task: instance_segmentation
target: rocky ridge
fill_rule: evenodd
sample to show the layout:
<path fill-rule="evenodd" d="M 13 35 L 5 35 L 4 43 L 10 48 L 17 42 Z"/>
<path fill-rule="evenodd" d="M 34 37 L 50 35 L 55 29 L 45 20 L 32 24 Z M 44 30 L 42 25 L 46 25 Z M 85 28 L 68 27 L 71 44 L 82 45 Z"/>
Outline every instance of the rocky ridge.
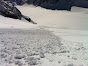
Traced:
<path fill-rule="evenodd" d="M 22 5 L 26 3 L 28 4 L 32 4 L 36 6 L 40 6 L 47 9 L 58 10 L 71 10 L 71 9 L 72 6 L 76 6 L 88 8 L 88 0 L 5 0 L 8 1 L 15 3 L 19 5 Z"/>

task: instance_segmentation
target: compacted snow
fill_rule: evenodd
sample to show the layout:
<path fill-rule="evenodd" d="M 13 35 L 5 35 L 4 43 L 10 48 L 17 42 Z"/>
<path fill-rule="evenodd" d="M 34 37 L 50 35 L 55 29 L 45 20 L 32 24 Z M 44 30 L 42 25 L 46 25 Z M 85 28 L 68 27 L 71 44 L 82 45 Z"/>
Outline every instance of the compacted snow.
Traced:
<path fill-rule="evenodd" d="M 29 16 L 33 21 L 37 22 L 37 24 L 36 25 L 28 22 L 27 21 L 23 19 L 21 20 L 8 18 L 6 17 L 0 16 L 0 66 L 37 66 L 88 66 L 88 56 L 87 58 L 88 52 L 88 38 L 87 40 L 88 34 L 88 26 L 87 28 L 88 22 L 88 9 L 76 7 L 73 7 L 71 12 L 67 11 L 63 11 L 51 10 L 44 9 L 40 7 L 37 7 L 30 5 L 31 6 L 25 5 L 21 6 L 17 6 L 17 8 L 21 11 L 23 15 Z"/>

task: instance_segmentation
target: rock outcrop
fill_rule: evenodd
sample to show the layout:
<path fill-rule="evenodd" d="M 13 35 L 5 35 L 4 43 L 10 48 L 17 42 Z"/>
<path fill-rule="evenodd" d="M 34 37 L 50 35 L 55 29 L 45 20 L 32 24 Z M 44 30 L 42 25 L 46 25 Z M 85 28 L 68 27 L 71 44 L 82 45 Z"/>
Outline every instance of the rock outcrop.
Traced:
<path fill-rule="evenodd" d="M 11 2 L 16 2 L 16 4 L 21 5 L 26 4 L 24 3 L 31 4 L 32 4 L 36 6 L 40 6 L 44 8 L 56 10 L 71 10 L 71 7 L 74 6 L 84 7 L 88 8 L 88 0 L 7 0 Z"/>
<path fill-rule="evenodd" d="M 54 9 L 61 10 L 70 10 L 73 5 L 74 1 L 72 0 L 9 0 L 7 1 L 15 2 L 19 5 L 26 4 L 24 3 L 31 4 L 32 4 L 36 6 L 40 6 L 44 8 L 49 9 L 56 10 Z"/>
<path fill-rule="evenodd" d="M 30 22 L 32 22 L 33 24 L 37 24 L 36 23 L 32 21 L 29 17 L 22 15 L 20 11 L 13 5 L 15 4 L 13 4 L 8 1 L 6 1 L 0 0 L 0 14 L 6 17 L 8 17 L 12 18 L 19 19 L 23 18 Z"/>
<path fill-rule="evenodd" d="M 74 6 L 83 7 L 84 8 L 88 8 L 88 0 L 76 0 L 76 3 L 75 1 Z"/>
<path fill-rule="evenodd" d="M 71 10 L 71 8 L 73 5 L 74 1 L 72 0 L 38 0 L 33 2 L 29 1 L 28 3 L 34 3 L 32 4 L 37 5 L 47 9 L 58 10 Z"/>
<path fill-rule="evenodd" d="M 22 15 L 20 11 L 15 7 L 14 6 L 14 5 L 7 1 L 5 1 L 1 0 L 0 3 L 0 14 L 7 17 L 16 18 L 17 19 L 21 19 Z"/>

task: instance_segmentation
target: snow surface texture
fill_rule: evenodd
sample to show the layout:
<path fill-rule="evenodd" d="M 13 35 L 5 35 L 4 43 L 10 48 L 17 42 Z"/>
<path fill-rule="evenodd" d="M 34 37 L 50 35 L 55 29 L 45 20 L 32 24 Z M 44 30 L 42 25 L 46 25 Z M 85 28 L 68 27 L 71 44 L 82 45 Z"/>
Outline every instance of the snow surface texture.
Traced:
<path fill-rule="evenodd" d="M 70 66 L 68 65 L 77 66 L 87 66 L 88 59 L 87 56 L 88 51 L 87 42 L 86 44 L 78 42 L 74 42 L 62 40 L 61 42 L 61 39 L 48 31 L 37 29 L 36 30 L 34 29 L 29 30 L 15 29 L 0 29 L 0 66 L 29 66 L 33 65 L 40 66 L 60 66 L 58 65 L 63 66 Z"/>
<path fill-rule="evenodd" d="M 10 63 L 11 63 L 11 65 L 16 63 L 16 65 L 20 66 L 19 63 L 17 65 L 16 61 L 20 61 L 22 64 L 22 65 L 26 66 L 27 64 L 27 66 L 32 65 L 35 65 L 36 62 L 36 65 L 39 64 L 41 65 L 40 58 L 44 58 L 43 52 L 44 53 L 51 53 L 51 51 L 56 52 L 55 49 L 56 51 L 56 47 L 58 47 L 58 51 L 60 46 L 61 46 L 60 43 L 60 38 L 59 38 L 48 31 L 42 30 L 21 30 L 11 29 L 13 30 L 9 29 L 0 29 L 0 57 L 1 61 L 0 59 L 0 64 L 6 64 L 1 62 L 7 61 L 5 62 Z M 34 60 L 37 61 L 33 64 L 34 61 L 32 63 L 32 60 Z M 32 57 L 35 59 L 31 59 Z M 36 57 L 33 56 L 38 56 Z M 23 60 L 24 62 L 21 61 Z M 60 52 L 59 50 L 58 52 Z"/>
<path fill-rule="evenodd" d="M 71 12 L 65 11 L 60 11 L 54 10 L 56 11 L 51 10 L 47 10 L 40 7 L 38 7 L 25 5 L 23 6 L 17 6 L 17 8 L 21 11 L 23 15 L 26 15 L 33 19 L 33 20 L 39 24 L 36 25 L 32 24 L 22 19 L 22 20 L 8 18 L 1 16 L 0 17 L 0 66 L 34 66 L 32 65 L 39 66 L 88 66 L 88 56 L 87 58 L 88 52 L 88 38 L 87 40 L 88 34 L 88 26 L 87 28 L 88 22 L 88 9 L 83 8 L 73 7 Z"/>

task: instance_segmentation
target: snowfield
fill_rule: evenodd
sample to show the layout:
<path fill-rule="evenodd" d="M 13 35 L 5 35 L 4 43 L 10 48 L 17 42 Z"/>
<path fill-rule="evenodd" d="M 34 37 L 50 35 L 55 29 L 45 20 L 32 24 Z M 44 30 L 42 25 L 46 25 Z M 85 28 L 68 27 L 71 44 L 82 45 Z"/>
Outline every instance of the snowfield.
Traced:
<path fill-rule="evenodd" d="M 23 19 L 21 20 L 4 17 L 0 15 L 0 66 L 37 66 L 88 66 L 88 29 L 87 24 L 88 26 L 88 9 L 76 7 L 73 7 L 71 12 L 67 11 L 63 11 L 51 10 L 44 9 L 40 7 L 37 7 L 30 5 L 31 6 L 25 5 L 21 6 L 17 6 L 17 8 L 21 11 L 23 15 L 29 16 L 33 21 L 37 22 L 37 25 L 30 23 Z"/>

